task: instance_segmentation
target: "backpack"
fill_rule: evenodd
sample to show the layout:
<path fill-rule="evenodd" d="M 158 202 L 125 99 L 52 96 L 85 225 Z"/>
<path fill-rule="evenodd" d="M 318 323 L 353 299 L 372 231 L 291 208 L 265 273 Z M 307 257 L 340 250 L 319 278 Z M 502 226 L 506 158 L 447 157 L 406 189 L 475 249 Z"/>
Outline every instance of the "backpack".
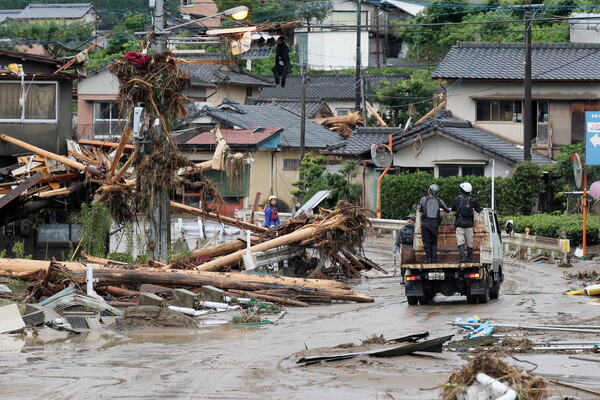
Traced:
<path fill-rule="evenodd" d="M 439 210 L 440 206 L 439 201 L 437 197 L 429 196 L 431 197 L 427 197 L 424 209 L 424 216 L 427 218 L 433 218 L 431 219 L 439 218 Z"/>

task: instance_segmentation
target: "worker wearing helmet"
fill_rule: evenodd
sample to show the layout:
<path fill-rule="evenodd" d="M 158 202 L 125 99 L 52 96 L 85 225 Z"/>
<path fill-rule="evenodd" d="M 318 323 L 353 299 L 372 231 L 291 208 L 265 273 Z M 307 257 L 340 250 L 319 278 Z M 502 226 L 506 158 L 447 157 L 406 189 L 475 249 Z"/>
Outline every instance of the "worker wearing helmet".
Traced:
<path fill-rule="evenodd" d="M 406 225 L 399 230 L 398 230 L 396 238 L 395 245 L 392 252 L 395 255 L 401 244 L 403 249 L 413 249 L 413 244 L 415 225 L 416 218 L 413 214 L 406 216 Z"/>
<path fill-rule="evenodd" d="M 268 203 L 264 210 L 265 216 L 265 220 L 264 227 L 270 227 L 280 225 L 280 219 L 278 214 L 277 203 L 277 197 L 274 195 L 270 195 Z"/>
<path fill-rule="evenodd" d="M 466 181 L 460 184 L 461 193 L 453 201 L 452 209 L 455 213 L 455 222 L 457 243 L 460 256 L 460 262 L 473 261 L 473 241 L 474 211 L 481 212 L 482 210 L 476 199 L 470 196 L 472 189 L 472 185 Z M 465 261 L 465 243 L 467 248 Z"/>
<path fill-rule="evenodd" d="M 432 183 L 428 190 L 428 195 L 420 199 L 419 209 L 421 213 L 421 229 L 422 239 L 427 261 L 427 263 L 435 263 L 437 258 L 437 241 L 440 222 L 441 223 L 440 208 L 449 213 L 450 209 L 445 204 L 442 199 L 438 197 L 440 189 L 438 185 Z"/>

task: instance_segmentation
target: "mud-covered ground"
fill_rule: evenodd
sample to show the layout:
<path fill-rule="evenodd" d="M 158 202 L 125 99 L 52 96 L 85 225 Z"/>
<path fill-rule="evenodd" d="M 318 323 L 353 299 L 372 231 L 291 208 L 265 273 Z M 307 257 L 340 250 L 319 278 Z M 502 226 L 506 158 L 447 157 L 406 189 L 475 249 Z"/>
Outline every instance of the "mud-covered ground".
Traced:
<path fill-rule="evenodd" d="M 465 363 L 468 355 L 453 352 L 425 353 L 393 358 L 370 358 L 366 356 L 344 361 L 304 366 L 295 363 L 301 351 L 352 342 L 357 344 L 374 334 L 383 334 L 386 339 L 429 330 L 432 337 L 455 334 L 455 340 L 460 339 L 459 329 L 445 324 L 450 320 L 475 314 L 498 323 L 536 324 L 547 323 L 600 325 L 600 306 L 587 297 L 562 295 L 564 291 L 581 287 L 581 282 L 565 280 L 562 269 L 555 265 L 524 263 L 511 259 L 505 261 L 505 279 L 500 298 L 483 305 L 468 305 L 464 297 L 439 297 L 429 306 L 408 306 L 398 277 L 373 272 L 366 278 L 350 282 L 354 289 L 374 297 L 375 302 L 370 304 L 342 303 L 304 308 L 289 308 L 287 313 L 277 324 L 257 327 L 234 327 L 230 325 L 205 325 L 194 331 L 151 328 L 135 331 L 110 330 L 69 336 L 53 331 L 23 340 L 4 336 L 0 341 L 0 395 L 2 399 L 344 399 L 439 399 L 439 386 L 452 371 Z M 537 367 L 533 373 L 600 391 L 600 364 L 571 358 L 572 354 L 547 354 L 516 354 L 517 359 L 532 362 L 519 364 L 526 368 Z M 559 332 L 505 331 L 497 333 L 528 337 L 532 340 L 600 340 L 600 335 Z M 369 238 L 366 248 L 369 255 L 391 272 L 394 268 L 391 256 L 391 237 Z M 575 394 L 582 399 L 592 399 L 600 396 L 553 385 L 554 394 Z M 568 271 L 600 269 L 597 261 L 578 262 Z M 600 360 L 600 356 L 587 353 L 577 355 Z M 232 318 L 231 312 L 218 318 Z"/>

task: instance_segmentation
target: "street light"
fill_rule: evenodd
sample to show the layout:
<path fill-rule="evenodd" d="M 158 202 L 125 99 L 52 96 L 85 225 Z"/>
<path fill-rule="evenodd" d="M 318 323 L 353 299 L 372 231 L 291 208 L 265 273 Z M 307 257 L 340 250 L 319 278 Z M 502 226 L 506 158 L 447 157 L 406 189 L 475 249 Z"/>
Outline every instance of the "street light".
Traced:
<path fill-rule="evenodd" d="M 249 9 L 245 6 L 238 6 L 213 15 L 208 16 L 197 19 L 194 19 L 186 22 L 166 29 L 161 32 L 156 33 L 168 33 L 169 31 L 201 21 L 223 15 L 229 16 L 235 20 L 240 20 L 245 19 L 248 15 Z"/>

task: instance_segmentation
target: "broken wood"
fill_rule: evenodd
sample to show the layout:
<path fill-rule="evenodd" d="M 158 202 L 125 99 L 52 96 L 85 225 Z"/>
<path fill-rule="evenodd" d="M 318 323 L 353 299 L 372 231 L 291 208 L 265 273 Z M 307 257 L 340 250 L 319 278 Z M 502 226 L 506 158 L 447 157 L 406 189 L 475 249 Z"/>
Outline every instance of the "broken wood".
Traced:
<path fill-rule="evenodd" d="M 235 289 L 231 289 L 227 292 L 235 294 L 248 297 L 252 299 L 257 299 L 266 300 L 282 304 L 285 304 L 302 307 L 308 307 L 310 304 L 296 300 L 275 296 L 250 292 Z"/>
<path fill-rule="evenodd" d="M 38 171 L 35 175 L 23 182 L 18 185 L 17 187 L 7 194 L 0 198 L 0 209 L 6 205 L 18 197 L 30 188 L 38 183 L 43 179 L 44 175 L 43 173 Z"/>
<path fill-rule="evenodd" d="M 123 153 L 125 147 L 128 141 L 131 134 L 131 129 L 128 125 L 124 130 L 122 134 L 118 145 L 116 149 L 115 154 L 107 175 L 109 180 L 114 173 Z"/>
<path fill-rule="evenodd" d="M 217 144 L 213 157 L 211 160 L 195 164 L 189 167 L 181 169 L 178 173 L 179 176 L 200 173 L 210 170 L 223 170 L 225 163 L 225 154 L 228 149 L 228 146 L 225 139 L 224 139 L 220 130 L 220 126 L 216 125 L 214 129 L 210 131 L 213 135 Z"/>
<path fill-rule="evenodd" d="M 293 232 L 259 244 L 251 247 L 250 252 L 254 253 L 267 250 L 301 241 L 320 234 L 328 230 L 340 229 L 345 226 L 343 217 L 336 217 L 329 220 L 322 221 L 316 225 L 308 225 Z M 247 250 L 240 250 L 236 252 L 212 261 L 205 263 L 196 267 L 199 271 L 212 271 L 224 266 L 236 263 L 240 261 Z"/>
<path fill-rule="evenodd" d="M 238 250 L 245 249 L 247 245 L 245 240 L 239 239 L 235 239 L 237 240 L 228 241 L 221 244 L 208 247 L 202 249 L 192 250 L 192 257 L 207 257 L 214 258 L 229 254 Z M 251 237 L 251 243 L 256 244 L 260 242 L 260 239 L 256 237 Z"/>
<path fill-rule="evenodd" d="M 87 139 L 81 139 L 77 142 L 81 145 L 83 145 L 100 148 L 106 150 L 113 150 L 119 146 L 119 142 L 113 142 L 97 140 Z M 127 144 L 124 146 L 124 150 L 131 151 L 135 151 L 135 146 L 131 144 Z"/>
<path fill-rule="evenodd" d="M 224 223 L 224 224 L 246 230 L 256 233 L 260 233 L 268 231 L 268 228 L 251 224 L 243 221 L 239 221 L 235 219 L 204 211 L 198 208 L 193 207 L 172 201 L 170 201 L 170 205 L 172 209 L 177 211 L 202 217 L 211 220 Z"/>
<path fill-rule="evenodd" d="M 118 182 L 121 178 L 123 175 L 131 166 L 136 159 L 138 155 L 138 149 L 136 148 L 133 153 L 121 168 L 117 172 L 112 178 L 112 182 Z"/>
<path fill-rule="evenodd" d="M 378 113 L 367 100 L 366 102 L 365 100 L 365 104 L 370 112 L 374 115 L 378 122 L 380 126 L 385 127 L 389 126 L 387 124 L 381 117 Z"/>

